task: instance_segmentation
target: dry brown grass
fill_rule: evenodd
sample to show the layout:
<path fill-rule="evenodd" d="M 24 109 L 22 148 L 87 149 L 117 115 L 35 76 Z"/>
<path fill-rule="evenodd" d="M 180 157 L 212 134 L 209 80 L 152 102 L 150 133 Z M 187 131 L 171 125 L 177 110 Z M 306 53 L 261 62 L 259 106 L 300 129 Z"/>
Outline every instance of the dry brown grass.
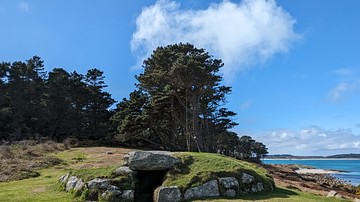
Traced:
<path fill-rule="evenodd" d="M 35 177 L 39 175 L 39 174 L 36 170 L 54 165 L 60 164 L 62 160 L 54 156 L 48 155 L 58 151 L 62 151 L 65 149 L 64 145 L 56 143 L 51 141 L 47 141 L 43 143 L 38 144 L 34 141 L 22 141 L 9 145 L 0 145 L 0 182 L 15 180 L 24 179 L 31 177 Z"/>

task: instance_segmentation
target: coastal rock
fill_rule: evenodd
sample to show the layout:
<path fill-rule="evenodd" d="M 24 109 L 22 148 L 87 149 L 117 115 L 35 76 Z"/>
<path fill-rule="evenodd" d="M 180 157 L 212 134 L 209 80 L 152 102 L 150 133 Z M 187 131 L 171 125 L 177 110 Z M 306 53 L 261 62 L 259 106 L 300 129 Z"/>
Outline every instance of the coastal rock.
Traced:
<path fill-rule="evenodd" d="M 130 169 L 133 170 L 153 171 L 158 170 L 167 170 L 173 168 L 175 164 L 179 162 L 179 160 L 174 157 L 170 156 L 170 152 L 158 151 L 137 151 L 129 153 L 128 163 L 127 163 Z"/>
<path fill-rule="evenodd" d="M 247 184 L 249 184 L 253 182 L 254 181 L 254 177 L 253 176 L 246 173 L 243 173 L 242 178 L 242 183 Z"/>
<path fill-rule="evenodd" d="M 187 200 L 195 198 L 210 197 L 216 197 L 220 196 L 218 184 L 216 180 L 212 180 L 200 186 L 192 188 L 187 189 L 184 196 L 184 199 Z"/>
<path fill-rule="evenodd" d="M 168 187 L 160 187 L 158 192 L 157 193 L 157 202 L 177 202 L 181 201 L 181 194 L 180 189 L 176 186 L 172 186 Z"/>

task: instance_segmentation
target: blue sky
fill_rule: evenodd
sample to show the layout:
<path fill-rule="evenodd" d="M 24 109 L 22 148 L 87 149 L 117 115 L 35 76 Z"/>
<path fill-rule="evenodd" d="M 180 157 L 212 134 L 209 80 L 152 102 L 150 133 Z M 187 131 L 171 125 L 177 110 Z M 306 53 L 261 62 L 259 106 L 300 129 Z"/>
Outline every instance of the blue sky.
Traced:
<path fill-rule="evenodd" d="M 240 135 L 249 135 L 267 145 L 270 153 L 287 153 L 299 155 L 326 155 L 351 152 L 360 154 L 360 12 L 360 2 L 356 0 L 341 1 L 337 0 L 303 0 L 299 1 L 281 0 L 226 1 L 214 0 L 199 1 L 193 0 L 139 0 L 135 1 L 125 0 L 120 1 L 80 0 L 75 1 L 65 0 L 26 0 L 22 1 L 10 0 L 0 0 L 0 61 L 23 61 L 35 55 L 42 57 L 48 71 L 56 67 L 61 67 L 69 71 L 75 70 L 84 74 L 87 69 L 95 67 L 104 70 L 109 91 L 118 102 L 134 89 L 134 76 L 142 71 L 141 63 L 156 46 L 180 42 L 189 42 L 210 52 L 214 57 L 223 59 L 225 65 L 222 71 L 226 85 L 233 86 L 233 92 L 228 98 L 227 107 L 238 113 L 235 120 L 240 124 L 234 130 Z"/>

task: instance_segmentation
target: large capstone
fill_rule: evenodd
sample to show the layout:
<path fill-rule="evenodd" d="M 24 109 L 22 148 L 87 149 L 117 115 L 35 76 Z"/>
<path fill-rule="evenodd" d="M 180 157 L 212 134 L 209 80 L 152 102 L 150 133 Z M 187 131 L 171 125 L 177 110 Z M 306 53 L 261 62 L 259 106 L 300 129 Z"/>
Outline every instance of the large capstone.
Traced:
<path fill-rule="evenodd" d="M 128 167 L 132 170 L 152 171 L 161 170 L 168 170 L 174 167 L 179 161 L 179 160 L 174 157 L 170 155 L 170 152 L 158 151 L 137 151 L 129 153 L 128 163 Z"/>

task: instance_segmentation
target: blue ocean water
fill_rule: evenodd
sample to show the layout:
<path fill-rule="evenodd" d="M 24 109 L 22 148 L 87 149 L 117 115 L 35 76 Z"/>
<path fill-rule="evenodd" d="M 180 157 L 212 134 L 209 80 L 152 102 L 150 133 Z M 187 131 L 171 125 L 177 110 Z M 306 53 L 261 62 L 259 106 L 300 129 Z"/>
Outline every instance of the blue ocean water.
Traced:
<path fill-rule="evenodd" d="M 306 165 L 321 169 L 329 169 L 345 171 L 344 173 L 336 174 L 331 174 L 334 176 L 340 179 L 352 184 L 356 186 L 360 184 L 360 160 L 338 159 L 328 159 L 324 160 L 322 159 L 320 160 L 314 159 L 296 160 L 298 159 L 290 160 L 280 160 L 270 159 L 266 159 L 262 161 L 266 164 L 297 164 Z"/>

